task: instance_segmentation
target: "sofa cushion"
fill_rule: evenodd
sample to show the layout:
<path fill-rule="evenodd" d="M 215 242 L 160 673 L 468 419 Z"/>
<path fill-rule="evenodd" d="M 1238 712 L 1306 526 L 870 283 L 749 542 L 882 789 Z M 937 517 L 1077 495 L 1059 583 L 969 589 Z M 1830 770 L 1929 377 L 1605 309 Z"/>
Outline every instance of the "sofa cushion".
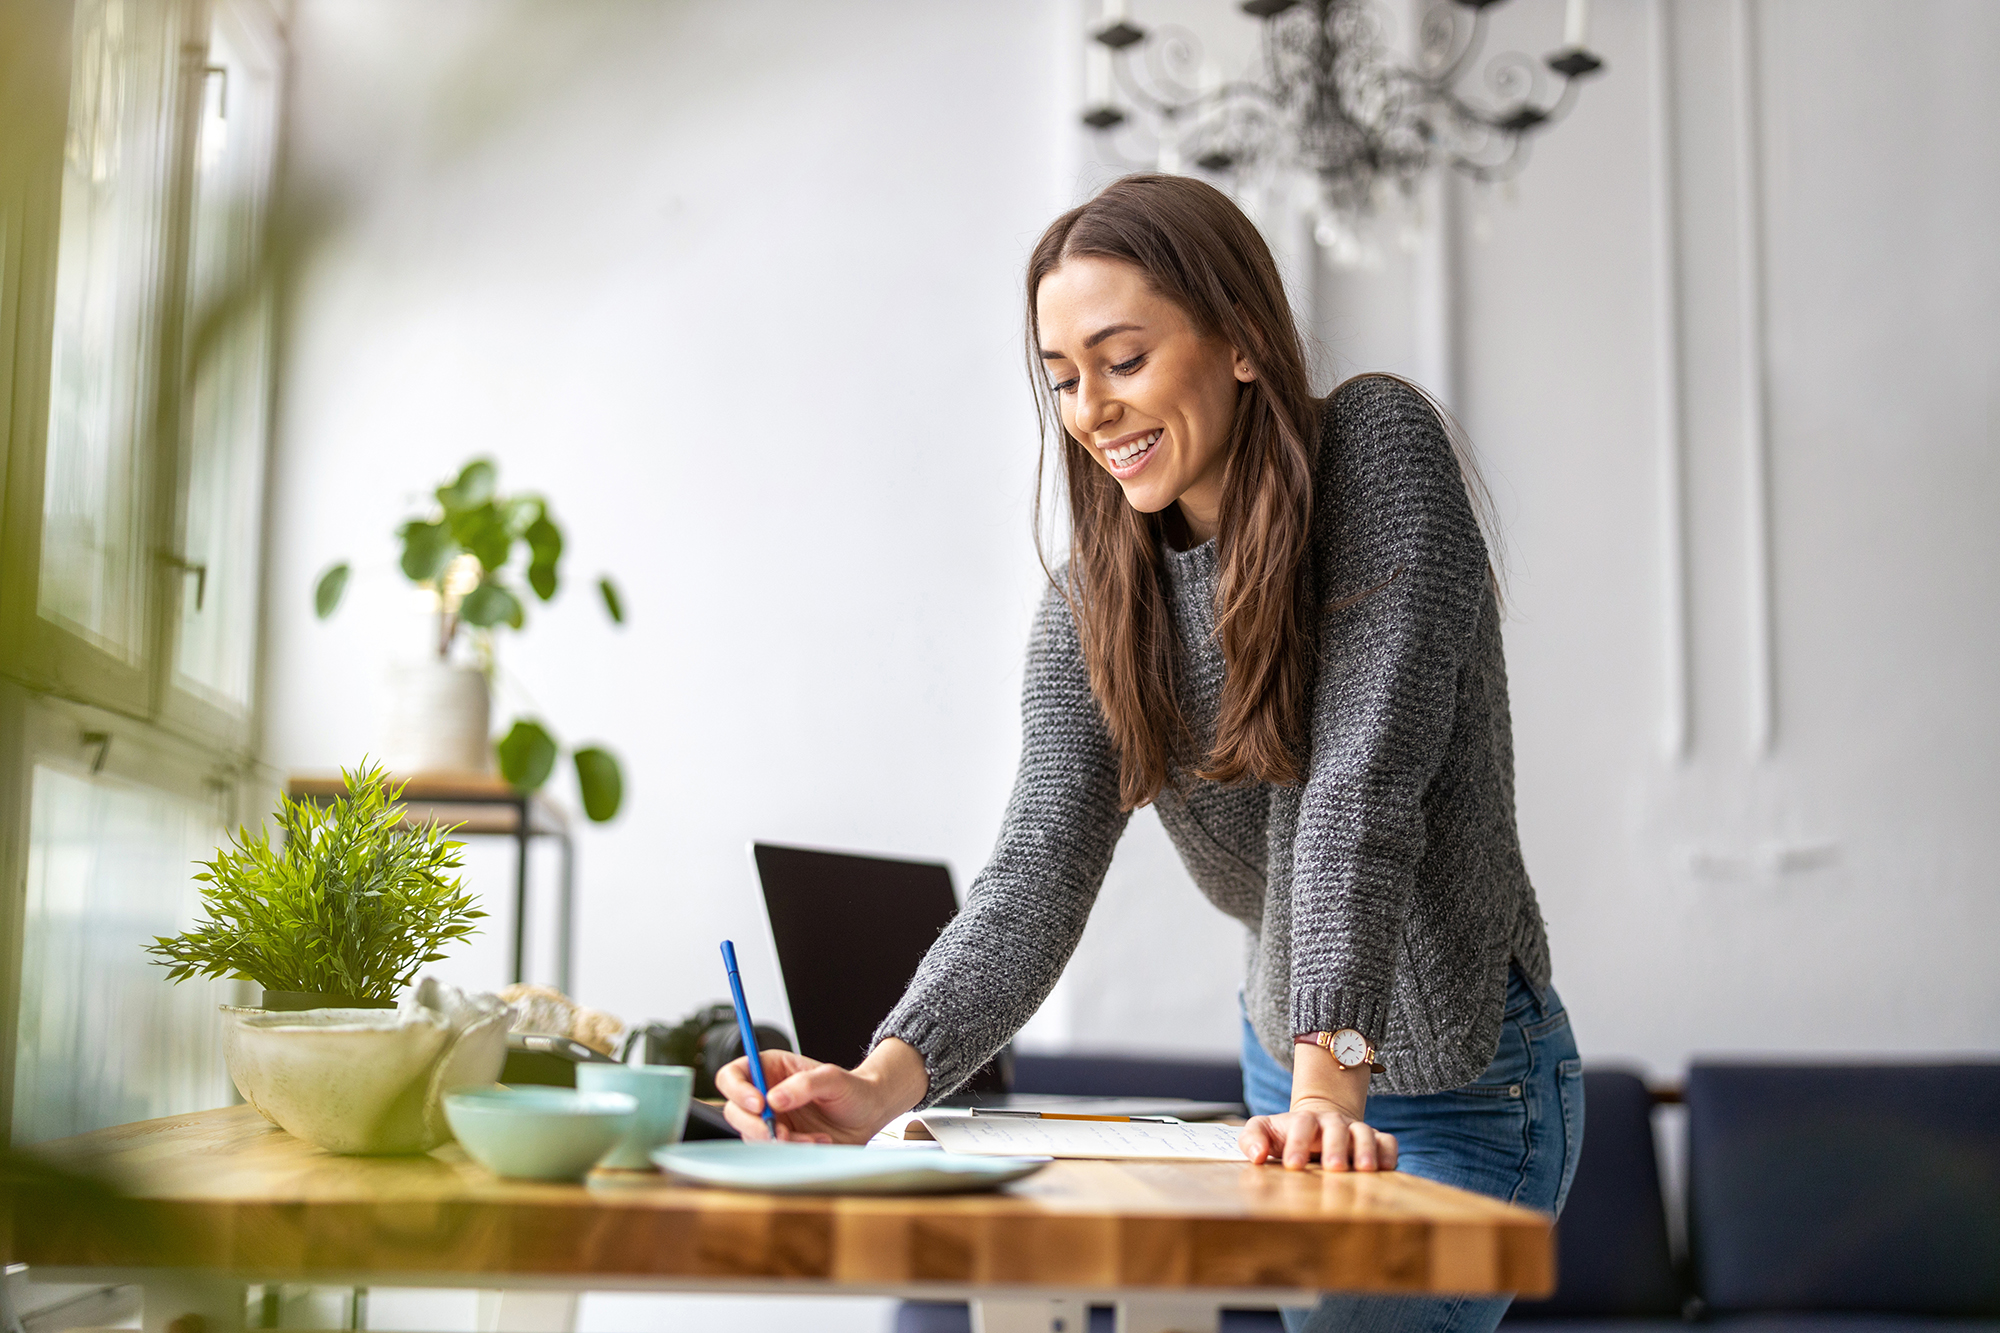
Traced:
<path fill-rule="evenodd" d="M 1695 1064 L 1688 1075 L 1690 1240 L 1700 1294 L 1716 1312 L 1779 1311 L 1871 1311 L 1948 1316 L 2000 1316 L 2000 1064 L 1853 1067 Z"/>
<path fill-rule="evenodd" d="M 906 1301 L 898 1307 L 892 1333 L 971 1333 L 970 1306 L 959 1302 Z M 1283 1333 L 1281 1318 L 1276 1310 L 1225 1310 L 1221 1312 L 1220 1333 Z M 1089 1333 L 1114 1333 L 1116 1323 L 1114 1306 L 1094 1305 L 1088 1309 Z"/>
<path fill-rule="evenodd" d="M 1653 1099 L 1649 1089 L 1635 1073 L 1588 1068 L 1585 1073 L 1585 1135 L 1572 1187 L 1557 1227 L 1557 1291 L 1547 1300 L 1517 1301 L 1508 1314 L 1508 1324 L 1553 1317 L 1620 1316 L 1679 1316 L 1685 1297 L 1670 1250 L 1652 1127 Z"/>
<path fill-rule="evenodd" d="M 1710 1321 L 1700 1333 L 2000 1333 L 2000 1321 L 1917 1315 L 1828 1312 L 1796 1312 L 1790 1313 L 1725 1316 Z M 1681 1333 L 1698 1333 L 1685 1328 Z"/>
<path fill-rule="evenodd" d="M 1573 1317 L 1561 1316 L 1541 1317 L 1517 1316 L 1510 1312 L 1503 1320 L 1503 1326 L 1510 1333 L 1707 1333 L 1704 1327 L 1690 1324 L 1680 1317 Z"/>
<path fill-rule="evenodd" d="M 1243 1096 L 1240 1064 L 1232 1060 L 1200 1060 L 1099 1055 L 1035 1055 L 1015 1053 L 1012 1089 L 1015 1093 L 1076 1095 L 1099 1097 L 1172 1097 L 1204 1101 L 1241 1103 Z"/>

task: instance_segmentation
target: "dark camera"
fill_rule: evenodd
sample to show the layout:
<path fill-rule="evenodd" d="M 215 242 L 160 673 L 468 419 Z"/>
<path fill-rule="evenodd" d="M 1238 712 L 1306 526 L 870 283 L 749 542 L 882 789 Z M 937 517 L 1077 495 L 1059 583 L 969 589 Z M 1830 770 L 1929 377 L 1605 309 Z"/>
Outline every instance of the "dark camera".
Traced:
<path fill-rule="evenodd" d="M 743 1054 L 741 1034 L 732 1005 L 724 1003 L 706 1006 L 675 1025 L 656 1020 L 630 1030 L 620 1053 L 621 1060 L 629 1060 L 636 1047 L 640 1063 L 684 1065 L 695 1069 L 694 1097 L 702 1099 L 717 1098 L 714 1073 Z M 795 1050 L 790 1036 L 782 1028 L 757 1022 L 753 1029 L 762 1051 Z"/>

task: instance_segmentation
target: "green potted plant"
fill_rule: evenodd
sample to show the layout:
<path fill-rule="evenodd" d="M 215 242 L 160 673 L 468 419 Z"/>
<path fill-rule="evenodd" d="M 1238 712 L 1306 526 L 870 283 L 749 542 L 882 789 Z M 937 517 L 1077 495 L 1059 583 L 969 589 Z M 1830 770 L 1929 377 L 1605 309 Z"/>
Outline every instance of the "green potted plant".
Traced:
<path fill-rule="evenodd" d="M 433 493 L 434 504 L 397 527 L 402 575 L 432 596 L 437 620 L 433 649 L 424 662 L 397 670 L 392 695 L 390 769 L 405 773 L 440 770 L 489 771 L 496 753 L 503 778 L 523 791 L 537 790 L 548 781 L 563 748 L 545 724 L 534 717 L 517 717 L 497 746 L 491 740 L 491 681 L 494 671 L 494 636 L 501 630 L 525 627 L 527 594 L 547 603 L 560 590 L 564 534 L 543 496 L 499 494 L 497 466 L 489 459 L 475 458 Z M 623 774 L 615 755 L 598 743 L 574 748 L 571 756 L 585 813 L 594 821 L 610 820 L 622 805 Z M 324 620 L 339 606 L 352 572 L 344 560 L 323 571 L 314 590 L 315 613 Z M 612 624 L 624 624 L 623 602 L 609 577 L 600 577 L 595 588 Z M 454 660 L 454 648 L 468 642 L 474 661 Z"/>
<path fill-rule="evenodd" d="M 402 789 L 365 761 L 360 771 L 343 773 L 347 792 L 327 805 L 282 798 L 276 819 L 282 838 L 240 830 L 201 872 L 203 920 L 180 936 L 158 937 L 148 950 L 176 982 L 194 976 L 247 978 L 263 987 L 263 1010 L 228 1010 L 223 1046 L 230 1075 L 247 1102 L 280 1129 L 340 1154 L 422 1152 L 449 1137 L 441 1100 L 449 1090 L 493 1082 L 504 1066 L 512 1009 L 496 995 L 470 995 L 416 972 L 475 931 L 481 912 L 457 876 L 463 847 L 435 822 L 405 826 L 397 803 Z"/>
<path fill-rule="evenodd" d="M 347 793 L 325 806 L 281 796 L 276 819 L 282 839 L 240 830 L 194 878 L 201 883 L 203 921 L 178 937 L 158 937 L 148 950 L 176 982 L 194 976 L 249 979 L 261 986 L 266 1009 L 393 1008 L 422 965 L 443 959 L 445 947 L 471 935 L 484 915 L 457 876 L 463 847 L 435 822 L 404 828 L 396 803 L 400 793 L 381 767 L 364 763 L 360 772 L 343 772 Z"/>

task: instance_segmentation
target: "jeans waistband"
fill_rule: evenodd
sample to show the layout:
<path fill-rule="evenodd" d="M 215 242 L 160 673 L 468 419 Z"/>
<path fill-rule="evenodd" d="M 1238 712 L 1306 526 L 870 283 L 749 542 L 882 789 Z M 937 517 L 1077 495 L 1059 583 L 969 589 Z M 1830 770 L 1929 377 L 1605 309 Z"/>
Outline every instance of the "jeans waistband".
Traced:
<path fill-rule="evenodd" d="M 1561 1011 L 1561 1004 L 1552 986 L 1538 986 L 1524 973 L 1516 962 L 1510 961 L 1507 991 L 1503 1003 L 1503 1015 L 1509 1018 L 1531 1016 L 1537 1020 L 1549 1017 Z"/>

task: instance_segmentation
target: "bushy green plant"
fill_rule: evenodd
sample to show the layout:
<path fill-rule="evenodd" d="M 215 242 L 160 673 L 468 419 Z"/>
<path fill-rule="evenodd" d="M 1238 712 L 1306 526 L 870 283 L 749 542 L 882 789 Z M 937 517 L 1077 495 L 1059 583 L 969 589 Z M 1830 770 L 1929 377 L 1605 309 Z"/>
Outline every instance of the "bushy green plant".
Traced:
<path fill-rule="evenodd" d="M 500 495 L 497 467 L 490 459 L 475 458 L 433 492 L 435 505 L 397 527 L 402 573 L 414 584 L 435 593 L 437 612 L 436 654 L 444 660 L 461 633 L 472 632 L 483 659 L 491 665 L 490 634 L 501 627 L 522 630 L 527 618 L 520 583 L 546 603 L 558 592 L 565 537 L 545 498 L 532 494 Z M 539 790 L 550 777 L 562 746 L 539 719 L 519 718 L 496 747 L 502 775 L 521 791 Z M 586 814 L 593 822 L 610 820 L 622 805 L 622 772 L 614 754 L 595 744 L 574 749 L 572 758 Z M 316 616 L 324 620 L 338 607 L 350 577 L 350 566 L 343 560 L 323 571 L 314 588 Z M 623 600 L 608 575 L 595 584 L 604 610 L 614 624 L 624 624 Z"/>
<path fill-rule="evenodd" d="M 325 806 L 282 796 L 276 818 L 283 837 L 275 845 L 269 833 L 240 831 L 194 878 L 202 883 L 204 921 L 177 937 L 158 937 L 148 950 L 176 982 L 190 977 L 247 978 L 269 990 L 341 994 L 372 1001 L 394 1001 L 424 964 L 443 960 L 445 946 L 468 937 L 484 915 L 453 872 L 462 866 L 461 845 L 435 822 L 399 828 L 400 785 L 392 785 L 383 769 L 365 764 L 358 772 L 343 771 L 347 793 Z"/>

